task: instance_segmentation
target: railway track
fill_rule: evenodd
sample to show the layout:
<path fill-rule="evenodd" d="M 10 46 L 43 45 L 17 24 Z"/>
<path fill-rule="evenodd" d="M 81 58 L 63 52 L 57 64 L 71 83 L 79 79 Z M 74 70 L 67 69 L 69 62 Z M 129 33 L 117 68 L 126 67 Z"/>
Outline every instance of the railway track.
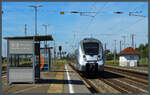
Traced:
<path fill-rule="evenodd" d="M 109 67 L 105 67 L 105 71 L 107 71 L 121 75 L 127 78 L 128 79 L 139 82 L 143 84 L 148 85 L 148 74 L 143 73 L 139 72 L 134 72 L 136 71 L 131 72 L 133 71 L 124 70 L 116 68 Z"/>
<path fill-rule="evenodd" d="M 117 70 L 110 68 L 105 68 L 105 72 L 102 73 L 104 74 L 99 74 L 99 76 L 97 78 L 93 79 L 89 79 L 84 76 L 80 73 L 76 71 L 73 65 L 69 64 L 73 69 L 75 72 L 79 74 L 79 75 L 82 79 L 83 80 L 92 88 L 93 88 L 95 92 L 93 93 L 148 93 L 148 76 L 146 74 L 142 74 L 138 72 L 134 72 L 121 70 Z"/>
<path fill-rule="evenodd" d="M 94 79 L 89 79 L 85 76 L 87 75 L 84 75 L 76 70 L 72 64 L 69 64 L 69 65 L 77 75 L 85 84 L 87 87 L 87 89 L 88 87 L 92 94 L 93 93 L 112 93 L 113 90 L 113 93 L 120 93 L 120 92 L 111 87 L 103 82 L 104 81 L 99 81 L 101 80 L 97 77 L 99 76 L 95 76 L 98 78 Z"/>
<path fill-rule="evenodd" d="M 111 79 L 107 80 L 109 81 L 105 80 L 106 83 L 111 85 L 111 83 L 114 83 L 114 85 L 112 85 L 113 87 L 119 90 L 122 90 L 122 92 L 127 93 L 125 92 L 129 93 L 148 93 L 148 74 L 140 72 L 132 71 L 128 70 L 124 70 L 116 68 L 109 67 L 105 67 L 105 71 L 107 71 L 123 76 L 124 78 L 109 80 Z M 116 85 L 118 86 L 115 86 Z M 131 89 L 128 89 L 129 88 Z"/>
<path fill-rule="evenodd" d="M 109 85 L 115 89 L 122 93 L 148 93 L 148 87 L 144 88 L 142 86 L 142 89 L 139 85 L 135 84 L 131 84 L 128 82 L 124 80 L 120 79 L 100 79 L 102 78 L 98 79 Z"/>
<path fill-rule="evenodd" d="M 2 72 L 2 76 L 6 75 L 6 73 L 8 72 L 4 71 Z"/>
<path fill-rule="evenodd" d="M 84 76 L 80 74 L 82 73 L 80 73 L 76 70 L 72 64 L 69 64 L 69 65 L 77 75 L 85 84 L 87 87 L 91 92 L 92 93 L 100 93 L 99 89 L 92 84 L 89 80 L 84 77 L 82 77 Z"/>

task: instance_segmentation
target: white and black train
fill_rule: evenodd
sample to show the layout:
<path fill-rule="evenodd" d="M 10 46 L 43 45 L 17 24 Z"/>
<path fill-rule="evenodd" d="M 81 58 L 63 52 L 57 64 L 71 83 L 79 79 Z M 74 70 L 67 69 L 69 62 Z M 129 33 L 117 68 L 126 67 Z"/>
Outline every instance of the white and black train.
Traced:
<path fill-rule="evenodd" d="M 85 72 L 93 73 L 96 72 L 100 72 L 104 71 L 104 55 L 103 46 L 101 42 L 97 39 L 93 38 L 86 38 L 82 40 L 81 40 L 78 48 L 75 52 L 77 64 L 76 63 L 76 68 L 78 71 Z"/>

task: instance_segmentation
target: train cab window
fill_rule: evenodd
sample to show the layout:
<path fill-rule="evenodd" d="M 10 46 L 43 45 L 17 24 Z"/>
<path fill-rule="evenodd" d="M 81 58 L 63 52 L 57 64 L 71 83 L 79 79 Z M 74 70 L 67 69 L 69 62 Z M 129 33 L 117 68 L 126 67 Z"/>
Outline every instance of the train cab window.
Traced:
<path fill-rule="evenodd" d="M 83 47 L 85 54 L 90 55 L 97 55 L 99 52 L 99 44 L 97 43 L 83 43 Z"/>

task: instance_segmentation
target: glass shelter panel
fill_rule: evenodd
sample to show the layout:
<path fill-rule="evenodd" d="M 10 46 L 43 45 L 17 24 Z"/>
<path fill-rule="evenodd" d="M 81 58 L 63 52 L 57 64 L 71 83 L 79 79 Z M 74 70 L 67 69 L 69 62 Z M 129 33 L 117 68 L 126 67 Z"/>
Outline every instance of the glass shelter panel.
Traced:
<path fill-rule="evenodd" d="M 50 56 L 49 53 L 49 49 L 41 49 L 40 52 L 40 69 L 41 71 L 45 71 L 49 70 L 50 61 L 50 57 L 49 59 Z"/>
<path fill-rule="evenodd" d="M 25 54 L 19 55 L 15 54 L 11 54 L 10 56 L 9 54 L 9 59 L 10 67 L 32 67 L 32 55 L 30 54 Z"/>

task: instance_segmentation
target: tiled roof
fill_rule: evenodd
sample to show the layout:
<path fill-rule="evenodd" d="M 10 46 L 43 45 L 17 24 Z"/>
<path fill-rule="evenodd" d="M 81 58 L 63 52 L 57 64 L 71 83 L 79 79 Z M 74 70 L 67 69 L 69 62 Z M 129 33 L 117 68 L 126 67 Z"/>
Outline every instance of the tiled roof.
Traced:
<path fill-rule="evenodd" d="M 138 55 L 140 53 L 138 51 L 131 47 L 127 47 L 129 48 L 126 48 L 119 53 L 121 55 L 128 54 L 132 54 L 130 55 L 134 54 L 132 55 Z"/>
<path fill-rule="evenodd" d="M 106 50 L 105 49 L 104 54 L 106 54 L 110 53 L 110 50 Z"/>

